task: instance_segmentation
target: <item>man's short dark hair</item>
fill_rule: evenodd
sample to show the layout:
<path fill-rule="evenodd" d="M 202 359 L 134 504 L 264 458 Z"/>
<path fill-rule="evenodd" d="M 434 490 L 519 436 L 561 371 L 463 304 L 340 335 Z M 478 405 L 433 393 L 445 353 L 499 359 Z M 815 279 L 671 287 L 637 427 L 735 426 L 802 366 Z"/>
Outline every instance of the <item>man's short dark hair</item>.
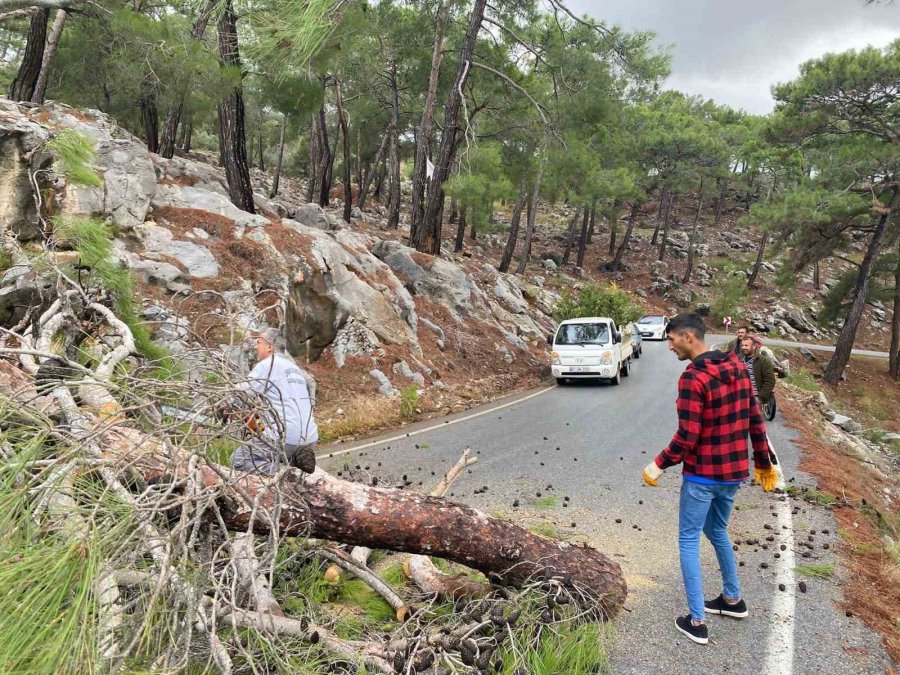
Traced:
<path fill-rule="evenodd" d="M 745 325 L 742 325 L 737 328 L 738 331 L 743 330 L 747 331 L 749 334 L 750 330 L 749 326 Z"/>
<path fill-rule="evenodd" d="M 696 337 L 701 340 L 705 337 L 706 331 L 706 327 L 701 316 L 696 313 L 681 313 L 672 318 L 669 322 L 666 329 L 666 333 L 677 333 L 690 332 Z"/>

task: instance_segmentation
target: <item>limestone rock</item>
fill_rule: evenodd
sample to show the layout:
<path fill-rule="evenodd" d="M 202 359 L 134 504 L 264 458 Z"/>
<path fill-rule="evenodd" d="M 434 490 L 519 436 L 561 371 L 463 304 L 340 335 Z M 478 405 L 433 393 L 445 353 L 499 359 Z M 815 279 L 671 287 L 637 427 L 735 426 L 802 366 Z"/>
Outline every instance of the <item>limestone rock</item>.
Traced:
<path fill-rule="evenodd" d="M 143 229 L 143 249 L 148 253 L 168 256 L 173 258 L 186 268 L 191 276 L 201 278 L 212 278 L 217 276 L 219 272 L 219 266 L 211 252 L 205 247 L 195 243 L 175 239 L 170 229 L 147 223 Z"/>
<path fill-rule="evenodd" d="M 377 369 L 373 369 L 369 371 L 370 376 L 374 378 L 379 385 L 379 392 L 383 395 L 389 397 L 394 397 L 399 396 L 400 393 L 398 389 L 394 387 L 386 375 L 381 371 Z"/>
<path fill-rule="evenodd" d="M 339 368 L 344 366 L 347 356 L 361 356 L 374 354 L 380 345 L 377 336 L 365 326 L 351 318 L 347 322 L 336 334 L 330 349 Z"/>
<path fill-rule="evenodd" d="M 393 372 L 405 378 L 410 380 L 416 384 L 424 387 L 425 383 L 425 379 L 422 374 L 412 370 L 406 361 L 401 360 L 393 365 L 392 368 Z"/>

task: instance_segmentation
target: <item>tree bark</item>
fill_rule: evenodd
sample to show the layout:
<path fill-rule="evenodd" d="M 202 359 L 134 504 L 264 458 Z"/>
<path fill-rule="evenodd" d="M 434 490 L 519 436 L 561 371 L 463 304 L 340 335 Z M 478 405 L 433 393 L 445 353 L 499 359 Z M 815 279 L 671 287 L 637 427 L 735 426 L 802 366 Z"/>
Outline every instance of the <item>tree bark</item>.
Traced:
<path fill-rule="evenodd" d="M 816 260 L 813 265 L 813 283 L 815 291 L 819 291 L 821 287 L 820 278 L 820 273 L 819 262 L 820 261 Z"/>
<path fill-rule="evenodd" d="M 389 167 L 390 180 L 387 225 L 388 229 L 399 229 L 399 222 L 401 203 L 401 186 L 399 152 L 399 88 L 397 82 L 396 61 L 392 57 L 391 62 L 391 119 L 389 131 L 390 138 Z"/>
<path fill-rule="evenodd" d="M 279 146 L 276 164 L 274 173 L 272 186 L 269 195 L 271 199 L 277 195 L 279 188 L 280 176 L 282 169 L 285 140 L 285 135 L 287 123 L 287 115 L 283 114 L 280 128 L 279 139 Z"/>
<path fill-rule="evenodd" d="M 357 139 L 355 161 L 355 173 L 356 183 L 358 188 L 362 185 L 362 130 L 361 125 L 358 125 L 357 130 Z"/>
<path fill-rule="evenodd" d="M 527 174 L 523 174 L 520 183 L 518 197 L 513 212 L 507 241 L 499 267 L 499 272 L 508 273 L 517 242 L 522 212 L 524 208 L 527 198 Z"/>
<path fill-rule="evenodd" d="M 68 16 L 68 12 L 64 9 L 59 9 L 55 17 L 54 22 L 47 40 L 42 59 L 41 69 L 31 99 L 31 103 L 43 104 L 45 97 L 50 73 L 52 70 L 54 58 L 57 51 L 60 38 Z"/>
<path fill-rule="evenodd" d="M 593 237 L 595 233 L 596 221 L 596 208 L 592 208 L 590 216 L 590 224 L 588 232 L 587 241 L 587 245 L 591 245 L 593 242 Z"/>
<path fill-rule="evenodd" d="M 459 129 L 458 114 L 462 99 L 462 91 L 470 71 L 470 64 L 483 18 L 487 0 L 475 0 L 465 38 L 460 52 L 458 70 L 446 101 L 441 143 L 434 164 L 434 173 L 428 187 L 424 218 L 414 244 L 417 250 L 435 255 L 440 254 L 442 219 L 444 200 L 443 185 L 449 173 L 450 166 L 454 157 Z"/>
<path fill-rule="evenodd" d="M 32 101 L 41 72 L 45 48 L 50 9 L 44 8 L 34 12 L 31 17 L 23 56 L 16 75 L 11 84 L 9 92 L 9 98 L 14 101 Z"/>
<path fill-rule="evenodd" d="M 193 114 L 189 114 L 186 125 L 186 129 L 183 142 L 181 147 L 184 152 L 188 154 L 191 150 L 192 144 L 192 136 L 194 127 L 193 120 Z"/>
<path fill-rule="evenodd" d="M 596 202 L 593 203 L 590 209 L 585 208 L 579 240 L 576 263 L 577 267 L 583 268 L 587 242 L 587 236 L 592 214 L 596 206 Z"/>
<path fill-rule="evenodd" d="M 328 137 L 324 105 L 319 109 L 317 127 L 319 138 L 318 142 L 320 152 L 319 159 L 319 165 L 317 169 L 317 176 L 319 181 L 318 190 L 318 202 L 320 206 L 325 207 L 329 205 L 331 184 L 330 175 L 331 168 L 333 164 L 333 159 Z"/>
<path fill-rule="evenodd" d="M 307 203 L 312 203 L 318 193 L 318 178 L 319 156 L 320 152 L 318 140 L 318 113 L 310 116 L 309 162 L 307 187 L 305 197 Z"/>
<path fill-rule="evenodd" d="M 154 84 L 146 78 L 141 82 L 139 101 L 138 101 L 143 129 L 146 143 L 148 150 L 153 153 L 157 153 L 159 149 L 159 127 L 156 92 Z"/>
<path fill-rule="evenodd" d="M 703 178 L 701 178 L 697 210 L 693 224 L 689 244 L 687 263 L 685 273 L 682 279 L 682 284 L 687 284 L 690 280 L 693 268 L 694 260 L 694 253 L 697 235 L 699 230 L 699 225 L 703 204 Z"/>
<path fill-rule="evenodd" d="M 665 255 L 668 243 L 668 236 L 671 218 L 671 211 L 673 210 L 677 195 L 671 195 L 669 199 L 669 203 L 666 211 L 666 215 L 663 226 L 662 235 L 662 239 L 659 250 L 658 260 L 660 261 L 664 260 Z"/>
<path fill-rule="evenodd" d="M 463 206 L 460 211 L 460 213 L 457 227 L 457 231 L 454 246 L 454 252 L 457 253 L 462 252 L 466 226 L 467 226 L 467 208 Z"/>
<path fill-rule="evenodd" d="M 252 185 L 250 180 L 246 144 L 245 115 L 242 91 L 242 85 L 238 85 L 218 103 L 219 130 L 220 144 L 230 199 L 234 205 L 250 213 L 255 213 Z M 236 23 L 237 19 L 232 0 L 226 0 L 218 25 L 218 42 L 220 59 L 223 65 L 240 68 L 240 61 Z"/>
<path fill-rule="evenodd" d="M 527 223 L 525 240 L 522 254 L 521 254 L 517 268 L 515 273 L 523 274 L 530 259 L 532 242 L 536 218 L 536 204 L 542 179 L 543 165 L 539 164 L 536 174 L 535 179 L 534 187 L 527 200 Z"/>
<path fill-rule="evenodd" d="M 264 153 L 263 130 L 263 120 L 261 117 L 258 132 L 258 141 L 259 163 L 259 169 L 264 172 L 265 170 Z"/>
<path fill-rule="evenodd" d="M 723 185 L 723 182 L 721 178 L 717 178 L 717 185 L 720 189 L 716 207 L 714 222 L 714 226 L 719 224 L 724 209 L 724 205 L 726 197 L 726 185 Z"/>
<path fill-rule="evenodd" d="M 390 133 L 390 122 L 388 128 L 385 133 L 374 160 L 369 166 L 364 176 L 363 182 L 360 188 L 357 201 L 357 206 L 363 210 L 373 180 L 382 162 L 391 142 Z"/>
<path fill-rule="evenodd" d="M 351 219 L 352 203 L 351 169 L 350 160 L 350 146 L 349 129 L 343 106 L 343 99 L 341 89 L 341 84 L 339 80 L 335 80 L 335 87 L 337 111 L 342 138 L 343 158 L 343 171 L 344 199 L 343 218 L 349 224 Z"/>
<path fill-rule="evenodd" d="M 635 199 L 632 206 L 626 231 L 618 248 L 611 267 L 611 271 L 620 271 L 625 254 L 636 223 L 636 217 L 640 210 L 642 204 L 639 200 Z"/>
<path fill-rule="evenodd" d="M 575 238 L 578 222 L 582 215 L 583 207 L 578 206 L 570 224 L 563 256 L 562 261 L 562 266 L 568 263 Z"/>
<path fill-rule="evenodd" d="M 608 254 L 611 258 L 614 254 L 616 249 L 616 241 L 618 230 L 619 214 L 621 207 L 621 199 L 615 199 L 612 208 L 609 245 L 608 248 Z"/>
<path fill-rule="evenodd" d="M 889 218 L 897 204 L 898 187 L 894 189 L 888 206 L 879 218 L 860 268 L 853 295 L 853 299 L 835 348 L 834 353 L 826 368 L 823 379 L 826 383 L 836 386 L 839 382 L 850 357 L 858 326 L 861 319 L 869 289 L 872 271 L 887 230 Z"/>
<path fill-rule="evenodd" d="M 763 261 L 766 248 L 771 234 L 770 230 L 766 230 L 761 238 L 754 266 L 748 279 L 747 288 L 751 289 L 755 288 L 755 284 Z"/>
<path fill-rule="evenodd" d="M 659 204 L 656 215 L 656 224 L 651 241 L 651 245 L 656 245 L 663 220 L 668 219 L 669 195 L 668 187 L 664 187 L 661 194 Z"/>
<path fill-rule="evenodd" d="M 443 45 L 449 13 L 449 0 L 441 0 L 436 13 L 435 33 L 431 67 L 422 118 L 416 137 L 411 202 L 410 225 L 410 245 L 420 250 L 424 250 L 425 235 L 423 228 L 426 197 L 427 161 L 431 154 L 433 142 L 433 130 L 437 91 L 443 55 Z"/>
<path fill-rule="evenodd" d="M 900 380 L 900 237 L 898 237 L 898 258 L 894 273 L 895 280 L 893 310 L 891 340 L 889 352 L 889 373 L 893 380 Z"/>
<path fill-rule="evenodd" d="M 214 468 L 200 464 L 197 469 L 203 489 L 223 494 L 217 503 L 226 526 L 236 531 L 251 531 L 268 536 L 275 521 L 281 536 L 306 536 L 375 548 L 438 556 L 477 569 L 498 583 L 519 586 L 533 579 L 557 579 L 563 586 L 591 597 L 607 617 L 615 616 L 628 596 L 622 569 L 616 562 L 595 549 L 540 537 L 510 522 L 494 518 L 468 506 L 443 499 L 392 488 L 371 487 L 338 479 L 318 468 L 308 476 L 292 469 L 275 478 L 238 473 L 227 482 Z M 150 437 L 122 426 L 102 426 L 104 456 L 120 466 L 132 466 L 148 483 L 187 481 L 190 474 L 189 459 L 182 450 L 163 446 Z"/>

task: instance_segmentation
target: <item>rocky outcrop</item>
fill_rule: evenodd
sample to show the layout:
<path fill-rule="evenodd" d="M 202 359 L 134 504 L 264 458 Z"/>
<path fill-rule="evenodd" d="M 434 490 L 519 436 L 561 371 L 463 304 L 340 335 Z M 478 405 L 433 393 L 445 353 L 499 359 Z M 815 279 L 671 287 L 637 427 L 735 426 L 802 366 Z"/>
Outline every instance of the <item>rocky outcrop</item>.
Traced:
<path fill-rule="evenodd" d="M 36 172 L 47 167 L 51 161 L 50 153 L 39 153 L 40 148 L 51 136 L 48 130 L 18 113 L 18 106 L 0 99 L 0 229 L 12 231 L 22 242 L 42 237 L 42 229 L 31 183 L 31 176 Z"/>

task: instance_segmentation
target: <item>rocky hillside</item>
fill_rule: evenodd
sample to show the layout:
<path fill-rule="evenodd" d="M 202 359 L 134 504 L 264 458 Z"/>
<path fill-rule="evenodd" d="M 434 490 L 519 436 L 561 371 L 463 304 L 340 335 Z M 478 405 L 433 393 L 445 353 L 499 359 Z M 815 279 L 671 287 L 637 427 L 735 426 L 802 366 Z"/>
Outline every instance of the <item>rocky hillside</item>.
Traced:
<path fill-rule="evenodd" d="M 261 191 L 256 194 L 257 215 L 247 214 L 230 204 L 222 171 L 198 158 L 177 157 L 169 161 L 147 152 L 143 144 L 101 113 L 52 104 L 40 108 L 0 101 L 0 225 L 36 252 L 57 219 L 78 216 L 101 220 L 112 225 L 114 258 L 136 277 L 141 303 L 138 314 L 152 330 L 154 341 L 184 362 L 191 374 L 202 377 L 202 359 L 223 353 L 237 361 L 247 358 L 239 346 L 244 335 L 253 328 L 286 322 L 289 348 L 316 377 L 321 416 L 336 434 L 354 434 L 375 426 L 388 410 L 399 411 L 398 396 L 409 402 L 406 413 L 452 409 L 535 382 L 542 375 L 552 308 L 563 280 L 533 276 L 526 282 L 515 275 L 501 274 L 480 255 L 426 256 L 402 244 L 402 233 L 379 228 L 380 206 L 365 214 L 356 209 L 349 225 L 333 212 L 302 201 L 298 183 L 290 181 L 277 202 L 267 199 Z M 90 164 L 101 179 L 96 187 L 74 182 L 46 146 L 48 140 L 68 129 L 90 138 L 96 152 Z M 41 305 L 41 281 L 7 265 L 0 287 L 0 320 L 14 326 L 28 306 Z M 31 191 L 31 175 L 41 184 L 42 203 L 36 205 Z"/>

